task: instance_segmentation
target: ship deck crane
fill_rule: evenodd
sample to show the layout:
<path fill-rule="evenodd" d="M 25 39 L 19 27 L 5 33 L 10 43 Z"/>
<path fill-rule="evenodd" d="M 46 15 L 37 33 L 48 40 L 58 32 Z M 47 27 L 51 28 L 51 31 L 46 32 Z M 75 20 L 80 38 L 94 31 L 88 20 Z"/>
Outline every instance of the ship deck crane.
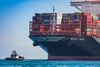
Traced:
<path fill-rule="evenodd" d="M 83 12 L 93 13 L 100 14 L 100 9 L 97 9 L 99 8 L 100 4 L 100 0 L 72 0 L 71 2 L 71 6 L 73 6 L 79 10 Z M 95 7 L 99 7 L 97 8 L 95 8 Z"/>

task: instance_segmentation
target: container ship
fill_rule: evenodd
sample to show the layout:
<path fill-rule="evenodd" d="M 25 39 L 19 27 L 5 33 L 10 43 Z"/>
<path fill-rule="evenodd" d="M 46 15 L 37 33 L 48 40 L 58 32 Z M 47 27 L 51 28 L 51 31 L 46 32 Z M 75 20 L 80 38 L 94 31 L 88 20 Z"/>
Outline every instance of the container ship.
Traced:
<path fill-rule="evenodd" d="M 81 1 L 73 0 L 75 1 L 71 1 L 71 5 L 81 11 L 77 12 L 71 13 L 59 13 L 55 12 L 55 8 L 53 6 L 53 12 L 49 13 L 35 13 L 35 16 L 32 17 L 32 21 L 30 21 L 29 26 L 29 38 L 33 41 L 33 45 L 35 46 L 39 46 L 48 53 L 48 60 L 100 60 L 100 27 L 100 9 L 99 9 L 100 4 L 100 0 L 89 0 Z M 96 8 L 97 6 L 98 8 Z"/>

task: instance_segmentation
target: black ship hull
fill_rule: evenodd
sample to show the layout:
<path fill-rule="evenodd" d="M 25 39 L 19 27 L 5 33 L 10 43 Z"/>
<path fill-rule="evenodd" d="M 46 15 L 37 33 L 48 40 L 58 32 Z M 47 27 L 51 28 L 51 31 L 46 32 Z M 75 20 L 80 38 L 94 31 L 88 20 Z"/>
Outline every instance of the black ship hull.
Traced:
<path fill-rule="evenodd" d="M 48 53 L 48 60 L 100 60 L 100 45 L 94 38 L 87 36 L 89 37 L 85 36 L 81 36 L 77 37 L 78 36 L 74 37 L 76 36 L 31 36 L 33 35 L 29 36 L 34 42 L 34 44 L 32 45 L 36 46 L 38 45 Z"/>

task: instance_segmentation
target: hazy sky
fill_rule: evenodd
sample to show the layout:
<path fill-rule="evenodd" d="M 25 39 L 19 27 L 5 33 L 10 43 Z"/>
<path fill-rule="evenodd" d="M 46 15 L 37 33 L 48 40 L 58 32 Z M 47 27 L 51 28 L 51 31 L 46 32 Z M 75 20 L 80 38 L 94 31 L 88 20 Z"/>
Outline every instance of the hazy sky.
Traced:
<path fill-rule="evenodd" d="M 39 13 L 39 12 L 43 13 L 48 12 L 52 12 L 52 8 L 54 4 L 56 11 L 57 12 L 74 12 L 76 11 L 77 13 L 77 9 L 74 9 L 76 8 L 70 6 L 70 1 L 72 0 L 0 0 L 0 58 L 4 58 L 10 55 L 10 53 L 12 50 L 16 50 L 19 54 L 25 56 L 25 58 L 29 59 L 33 58 L 31 59 L 42 59 L 47 58 L 47 53 L 39 47 L 37 46 L 38 47 L 33 47 L 32 42 L 28 37 L 29 35 L 29 21 L 31 21 L 31 17 L 35 14 L 33 13 Z"/>

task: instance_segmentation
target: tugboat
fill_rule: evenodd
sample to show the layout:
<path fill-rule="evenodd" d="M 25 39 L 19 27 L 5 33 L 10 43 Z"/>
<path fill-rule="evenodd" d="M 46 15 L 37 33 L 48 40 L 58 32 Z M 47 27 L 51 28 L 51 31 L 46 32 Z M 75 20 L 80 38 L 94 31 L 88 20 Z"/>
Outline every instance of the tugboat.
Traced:
<path fill-rule="evenodd" d="M 14 50 L 13 52 L 12 50 L 11 56 L 4 59 L 7 60 L 24 60 L 24 57 L 17 54 L 18 53 Z"/>

